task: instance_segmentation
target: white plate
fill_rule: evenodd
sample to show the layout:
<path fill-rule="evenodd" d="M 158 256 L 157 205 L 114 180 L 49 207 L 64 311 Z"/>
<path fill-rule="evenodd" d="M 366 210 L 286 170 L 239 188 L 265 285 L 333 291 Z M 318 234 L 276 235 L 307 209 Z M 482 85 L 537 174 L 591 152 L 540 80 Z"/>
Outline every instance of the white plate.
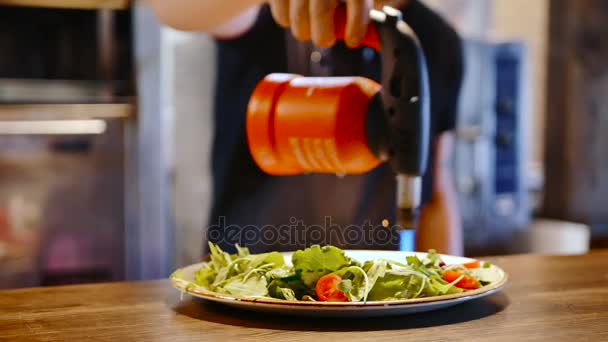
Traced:
<path fill-rule="evenodd" d="M 479 289 L 449 295 L 393 301 L 343 302 L 322 302 L 290 301 L 268 298 L 248 299 L 212 292 L 202 288 L 190 285 L 194 282 L 194 272 L 200 268 L 200 263 L 181 268 L 181 276 L 185 279 L 171 277 L 171 281 L 174 287 L 193 296 L 243 309 L 269 313 L 321 317 L 367 317 L 397 315 L 417 313 L 445 308 L 471 300 L 487 296 L 499 291 L 507 282 L 507 275 L 503 270 L 496 266 L 501 276 L 498 281 Z M 420 252 L 381 251 L 364 250 L 346 250 L 345 254 L 360 262 L 376 259 L 386 259 L 404 262 L 406 256 L 415 255 L 422 258 L 427 254 Z M 441 255 L 443 261 L 447 264 L 460 264 L 470 262 L 474 259 L 454 256 Z M 291 256 L 293 252 L 282 253 L 287 264 L 291 265 Z"/>

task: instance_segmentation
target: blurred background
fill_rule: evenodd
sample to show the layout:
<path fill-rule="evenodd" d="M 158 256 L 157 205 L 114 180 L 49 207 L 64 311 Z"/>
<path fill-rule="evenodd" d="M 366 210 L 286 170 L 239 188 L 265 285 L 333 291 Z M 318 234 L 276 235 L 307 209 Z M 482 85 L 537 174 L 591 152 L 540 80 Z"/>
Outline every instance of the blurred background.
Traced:
<path fill-rule="evenodd" d="M 206 226 L 211 197 L 210 164 L 215 56 L 214 43 L 207 35 L 180 32 L 161 26 L 147 9 L 128 0 L 0 0 L 0 288 L 165 277 L 176 267 L 201 259 L 202 229 Z M 466 74 L 460 100 L 453 168 L 464 227 L 466 255 L 483 255 L 530 252 L 573 255 L 608 246 L 608 45 L 608 2 L 601 0 L 426 0 L 458 29 L 465 47 Z"/>

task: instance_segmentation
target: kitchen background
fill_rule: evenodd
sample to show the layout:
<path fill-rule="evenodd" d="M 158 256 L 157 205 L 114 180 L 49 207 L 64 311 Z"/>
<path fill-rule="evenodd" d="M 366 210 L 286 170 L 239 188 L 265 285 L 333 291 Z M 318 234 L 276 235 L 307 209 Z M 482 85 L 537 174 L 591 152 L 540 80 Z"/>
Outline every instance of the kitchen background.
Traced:
<path fill-rule="evenodd" d="M 161 26 L 145 7 L 125 0 L 0 0 L 0 221 L 0 288 L 128 279 L 165 278 L 174 267 L 199 261 L 211 195 L 209 155 L 213 132 L 211 128 L 215 57 L 214 44 L 206 35 L 180 32 Z M 601 0 L 431 0 L 426 0 L 458 28 L 464 41 L 467 70 L 460 103 L 454 171 L 465 230 L 466 254 L 473 255 L 527 252 L 552 253 L 581 253 L 596 247 L 608 247 L 608 207 L 602 200 L 608 198 L 608 139 L 603 132 L 608 131 L 608 74 L 606 32 L 608 4 Z"/>

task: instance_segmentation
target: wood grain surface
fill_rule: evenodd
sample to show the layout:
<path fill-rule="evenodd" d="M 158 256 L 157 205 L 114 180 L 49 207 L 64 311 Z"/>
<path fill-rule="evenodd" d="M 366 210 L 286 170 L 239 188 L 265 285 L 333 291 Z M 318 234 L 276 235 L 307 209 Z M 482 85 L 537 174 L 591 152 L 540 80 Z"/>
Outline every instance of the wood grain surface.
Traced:
<path fill-rule="evenodd" d="M 583 256 L 569 257 L 556 257 L 527 255 L 491 258 L 489 260 L 504 268 L 510 275 L 510 282 L 503 292 L 444 310 L 407 316 L 367 319 L 309 319 L 253 313 L 197 301 L 187 297 L 180 301 L 179 295 L 165 280 L 145 282 L 115 283 L 11 290 L 0 292 L 0 341 L 204 341 L 265 340 L 298 341 L 302 340 L 337 341 L 423 340 L 428 341 L 579 341 L 608 341 L 608 249 Z"/>

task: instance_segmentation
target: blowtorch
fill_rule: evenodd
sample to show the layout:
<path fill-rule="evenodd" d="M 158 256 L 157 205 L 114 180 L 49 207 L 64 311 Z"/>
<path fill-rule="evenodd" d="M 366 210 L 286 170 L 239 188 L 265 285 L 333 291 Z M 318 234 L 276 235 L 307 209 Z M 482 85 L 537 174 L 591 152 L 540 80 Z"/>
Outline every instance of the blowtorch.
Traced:
<path fill-rule="evenodd" d="M 397 192 L 397 223 L 399 229 L 416 229 L 421 202 L 422 178 L 427 166 L 430 128 L 429 88 L 426 61 L 420 42 L 411 28 L 402 18 L 402 12 L 386 5 L 382 10 L 370 10 L 371 23 L 361 45 L 380 52 L 382 67 L 381 85 L 370 79 L 359 77 L 305 77 L 293 74 L 270 74 L 258 83 L 250 99 L 247 110 L 246 131 L 250 152 L 257 165 L 267 174 L 281 176 L 311 173 L 358 174 L 368 172 L 383 162 L 389 163 L 396 174 Z M 346 16 L 345 8 L 341 6 L 335 12 L 336 39 L 344 39 Z"/>

